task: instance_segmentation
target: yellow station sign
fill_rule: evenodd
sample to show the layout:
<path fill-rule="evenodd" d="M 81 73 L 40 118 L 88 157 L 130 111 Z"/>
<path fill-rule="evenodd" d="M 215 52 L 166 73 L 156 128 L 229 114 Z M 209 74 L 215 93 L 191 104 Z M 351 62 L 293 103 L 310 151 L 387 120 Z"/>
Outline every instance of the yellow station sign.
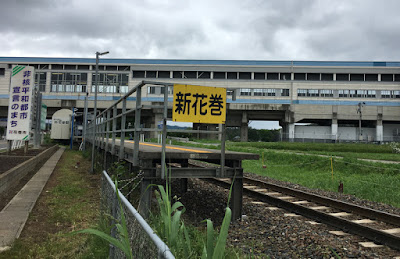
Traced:
<path fill-rule="evenodd" d="M 226 116 L 226 89 L 224 88 L 211 87 L 188 85 L 175 84 L 173 90 L 173 121 L 182 122 L 207 123 L 218 124 L 225 124 Z"/>

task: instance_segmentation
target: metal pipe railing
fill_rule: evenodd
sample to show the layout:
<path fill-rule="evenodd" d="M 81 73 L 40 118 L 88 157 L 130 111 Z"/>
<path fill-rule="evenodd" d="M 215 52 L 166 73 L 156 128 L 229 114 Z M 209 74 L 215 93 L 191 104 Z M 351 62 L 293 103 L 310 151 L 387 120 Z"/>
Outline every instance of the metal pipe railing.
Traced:
<path fill-rule="evenodd" d="M 171 259 L 175 258 L 166 244 L 156 235 L 154 231 L 143 218 L 138 212 L 120 191 L 118 189 L 118 196 L 119 196 L 122 203 L 127 209 L 127 213 L 130 213 L 137 221 L 151 240 L 154 243 L 158 250 L 158 258 L 163 259 Z M 106 171 L 103 171 L 103 175 L 113 190 L 116 195 L 116 189 L 114 184 L 111 179 L 108 175 Z M 118 206 L 118 204 L 115 205 Z"/>

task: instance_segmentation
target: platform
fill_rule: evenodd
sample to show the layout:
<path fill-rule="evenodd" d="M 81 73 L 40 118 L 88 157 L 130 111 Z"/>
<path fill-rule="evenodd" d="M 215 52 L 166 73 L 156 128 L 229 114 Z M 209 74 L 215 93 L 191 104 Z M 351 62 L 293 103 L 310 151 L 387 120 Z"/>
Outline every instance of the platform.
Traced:
<path fill-rule="evenodd" d="M 259 155 L 250 153 L 225 151 L 224 167 L 221 166 L 221 150 L 170 145 L 166 145 L 166 152 L 165 154 L 167 166 L 171 164 L 177 164 L 180 166 L 172 166 L 168 167 L 169 178 L 181 179 L 181 187 L 184 192 L 187 188 L 187 178 L 234 178 L 231 200 L 231 206 L 233 219 L 237 219 L 241 217 L 242 205 L 243 183 L 242 179 L 243 175 L 242 160 L 259 160 Z M 138 154 L 139 160 L 139 165 L 135 168 L 131 167 L 133 171 L 140 171 L 143 175 L 143 179 L 141 185 L 141 206 L 139 210 L 141 214 L 146 215 L 150 207 L 151 195 L 151 185 L 153 180 L 161 178 L 161 168 L 162 146 L 156 143 L 140 142 Z M 106 170 L 117 157 L 133 164 L 134 142 L 129 140 L 124 140 L 123 147 L 123 154 L 119 154 L 122 150 L 120 147 L 121 144 L 119 140 L 115 140 L 114 146 L 111 139 L 106 146 L 107 141 L 101 142 L 101 146 L 104 151 L 104 163 Z M 210 163 L 212 164 L 206 168 L 189 166 L 189 160 L 193 160 Z"/>

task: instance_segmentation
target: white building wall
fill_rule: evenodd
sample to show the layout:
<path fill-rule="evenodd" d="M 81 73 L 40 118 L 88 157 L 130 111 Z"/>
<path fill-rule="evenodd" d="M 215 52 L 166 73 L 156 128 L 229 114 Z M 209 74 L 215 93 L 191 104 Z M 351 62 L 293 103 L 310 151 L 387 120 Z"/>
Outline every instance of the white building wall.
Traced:
<path fill-rule="evenodd" d="M 295 130 L 295 138 L 316 139 L 332 139 L 331 128 L 330 126 L 314 126 L 296 125 Z M 359 127 L 338 127 L 337 136 L 337 141 L 355 141 L 359 139 Z M 376 138 L 376 128 L 362 128 L 364 141 L 368 140 L 369 141 L 374 141 Z"/>

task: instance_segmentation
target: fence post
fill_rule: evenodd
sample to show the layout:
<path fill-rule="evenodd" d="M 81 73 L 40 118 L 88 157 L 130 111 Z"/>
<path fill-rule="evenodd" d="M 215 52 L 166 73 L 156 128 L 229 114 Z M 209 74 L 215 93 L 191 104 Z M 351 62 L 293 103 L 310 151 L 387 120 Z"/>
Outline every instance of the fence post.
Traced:
<path fill-rule="evenodd" d="M 111 110 L 108 110 L 107 112 L 107 116 L 106 121 L 107 119 L 106 126 L 106 133 L 105 131 L 106 136 L 106 140 L 104 150 L 103 166 L 104 170 L 107 170 L 107 157 L 109 146 L 109 140 L 110 122 Z"/>
<path fill-rule="evenodd" d="M 123 101 L 122 111 L 121 128 L 120 148 L 119 155 L 119 160 L 124 159 L 124 149 L 125 133 L 126 115 L 126 97 Z"/>
<path fill-rule="evenodd" d="M 133 159 L 133 166 L 138 166 L 139 164 L 139 157 L 138 159 L 139 152 L 140 132 L 141 127 L 140 123 L 141 115 L 141 98 L 142 86 L 139 86 L 136 92 L 136 104 L 135 115 L 134 134 L 134 140 Z"/>
<path fill-rule="evenodd" d="M 112 139 L 111 154 L 114 155 L 115 155 L 115 146 L 116 134 L 116 130 L 117 118 L 116 120 L 117 112 L 117 106 L 114 106 L 113 109 L 113 113 L 112 130 Z"/>

